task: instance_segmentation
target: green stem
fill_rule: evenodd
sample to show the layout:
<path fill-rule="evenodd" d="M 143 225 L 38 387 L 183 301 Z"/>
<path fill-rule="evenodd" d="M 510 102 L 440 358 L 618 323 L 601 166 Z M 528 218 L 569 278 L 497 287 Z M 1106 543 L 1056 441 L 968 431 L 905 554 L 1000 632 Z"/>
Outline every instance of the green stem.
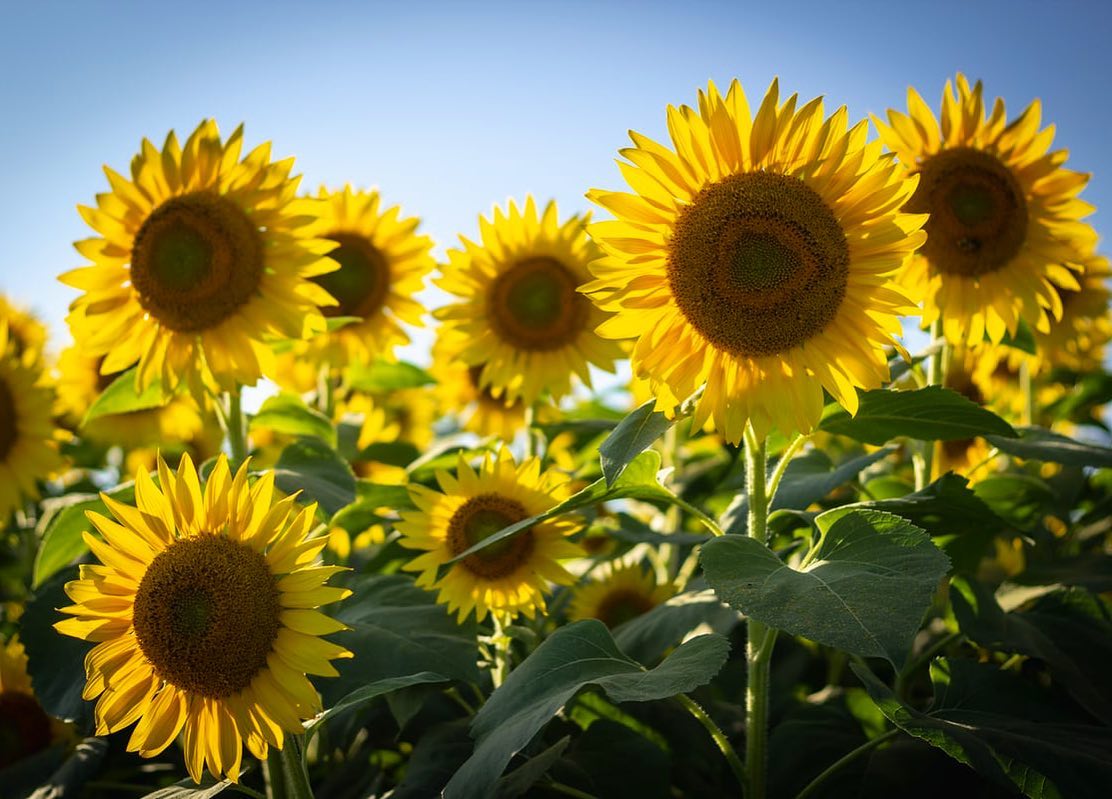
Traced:
<path fill-rule="evenodd" d="M 321 364 L 318 376 L 317 397 L 318 410 L 330 419 L 334 417 L 335 407 L 335 387 L 330 363 L 326 361 Z"/>
<path fill-rule="evenodd" d="M 913 674 L 926 663 L 930 662 L 936 654 L 955 641 L 962 637 L 962 632 L 951 632 L 934 642 L 903 668 L 897 675 L 894 686 L 894 691 L 898 697 L 906 699 L 906 693 L 908 681 Z"/>
<path fill-rule="evenodd" d="M 681 693 L 675 697 L 688 711 L 707 731 L 728 762 L 740 786 L 744 788 L 747 785 L 745 767 L 736 751 L 723 731 L 697 703 L 685 694 Z"/>
<path fill-rule="evenodd" d="M 271 749 L 266 764 L 269 791 L 271 799 L 313 799 L 313 793 L 302 757 L 300 736 L 287 736 L 282 750 Z"/>
<path fill-rule="evenodd" d="M 778 632 L 753 619 L 748 618 L 746 714 L 746 764 L 747 782 L 746 799 L 765 799 L 766 785 L 769 693 L 771 655 Z M 767 542 L 767 521 L 768 511 L 766 442 L 757 436 L 751 425 L 747 426 L 745 434 L 746 452 L 746 480 L 748 500 L 748 535 L 762 544 Z"/>
<path fill-rule="evenodd" d="M 1019 372 L 1019 376 L 1024 404 L 1023 405 L 1022 423 L 1027 426 L 1035 424 L 1036 415 L 1035 408 L 1035 400 L 1033 384 L 1033 377 L 1028 363 L 1025 359 L 1020 365 Z"/>
<path fill-rule="evenodd" d="M 492 616 L 494 628 L 491 642 L 492 650 L 492 669 L 491 673 L 493 686 L 496 691 L 503 684 L 511 669 L 511 638 L 504 632 L 502 622 L 498 617 Z"/>
<path fill-rule="evenodd" d="M 525 459 L 531 458 L 537 455 L 538 450 L 534 436 L 534 427 L 536 412 L 535 406 L 529 403 L 525 408 L 524 425 L 526 434 L 524 455 Z"/>
<path fill-rule="evenodd" d="M 897 727 L 869 741 L 848 753 L 822 772 L 797 795 L 796 799 L 805 799 L 815 794 L 817 790 L 827 779 L 852 761 L 875 748 L 899 735 L 901 731 Z"/>
<path fill-rule="evenodd" d="M 800 434 L 794 439 L 782 453 L 767 482 L 766 493 L 770 506 L 786 470 L 795 454 L 802 448 L 809 436 Z"/>
<path fill-rule="evenodd" d="M 673 495 L 668 501 L 692 515 L 700 522 L 716 537 L 724 535 L 724 532 L 714 520 L 701 510 L 675 495 Z"/>
<path fill-rule="evenodd" d="M 217 400 L 218 418 L 222 425 L 231 454 L 234 469 L 246 460 L 248 453 L 246 422 L 242 409 L 241 395 L 238 389 L 234 392 L 227 392 L 223 398 L 223 402 Z"/>
<path fill-rule="evenodd" d="M 931 342 L 933 349 L 928 359 L 927 386 L 941 386 L 944 382 L 944 375 L 947 346 L 944 338 L 941 317 L 932 324 L 931 333 Z M 935 450 L 938 442 L 930 441 L 923 441 L 920 458 L 916 460 L 915 478 L 916 490 L 922 490 L 931 482 Z"/>

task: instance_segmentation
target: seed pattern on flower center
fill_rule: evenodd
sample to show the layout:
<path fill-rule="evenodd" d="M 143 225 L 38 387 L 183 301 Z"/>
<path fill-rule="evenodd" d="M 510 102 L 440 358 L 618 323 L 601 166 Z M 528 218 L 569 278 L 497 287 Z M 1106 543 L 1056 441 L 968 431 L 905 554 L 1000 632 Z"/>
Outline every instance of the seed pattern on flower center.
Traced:
<path fill-rule="evenodd" d="M 1013 173 L 992 154 L 972 148 L 959 147 L 944 150 L 924 160 L 921 166 L 919 186 L 905 208 L 910 212 L 931 214 L 924 228 L 928 236 L 922 252 L 934 267 L 944 273 L 976 277 L 994 272 L 1012 260 L 1023 246 L 1027 233 L 1027 206 L 1023 193 Z"/>
<path fill-rule="evenodd" d="M 338 270 L 314 277 L 314 282 L 321 286 L 337 300 L 338 305 L 322 307 L 322 311 L 327 317 L 346 316 L 370 317 L 382 308 L 387 298 L 391 275 L 388 261 L 382 253 L 362 235 L 337 232 L 325 236 L 339 245 L 327 255 L 341 265 Z"/>
<path fill-rule="evenodd" d="M 44 749 L 50 744 L 52 736 L 50 719 L 39 704 L 32 696 L 16 691 L 0 692 L 0 768 L 6 767 L 28 756 Z"/>
<path fill-rule="evenodd" d="M 455 511 L 448 524 L 448 545 L 454 556 L 462 553 L 475 544 L 489 537 L 505 527 L 527 518 L 529 514 L 519 502 L 493 493 L 489 493 L 470 498 Z M 464 567 L 480 578 L 492 580 L 510 575 L 533 554 L 535 543 L 532 530 L 525 530 L 509 538 L 491 545 L 461 562 Z"/>
<path fill-rule="evenodd" d="M 596 616 L 611 629 L 623 623 L 639 616 L 652 609 L 655 605 L 651 598 L 638 591 L 624 588 L 610 591 L 602 599 L 597 607 Z"/>
<path fill-rule="evenodd" d="M 264 668 L 280 625 L 277 586 L 261 552 L 217 534 L 206 534 L 198 537 L 180 540 L 154 558 L 141 581 L 136 596 L 133 621 L 139 645 L 159 676 L 179 688 L 212 698 L 225 698 L 247 687 L 255 675 Z"/>
<path fill-rule="evenodd" d="M 4 460 L 14 447 L 18 437 L 18 429 L 15 404 L 10 388 L 4 379 L 0 377 L 0 463 Z"/>
<path fill-rule="evenodd" d="M 530 351 L 549 351 L 561 348 L 575 341 L 585 328 L 589 317 L 590 301 L 577 292 L 578 282 L 572 272 L 556 259 L 543 256 L 522 260 L 497 277 L 490 287 L 489 306 L 493 327 L 501 338 L 518 349 Z"/>
<path fill-rule="evenodd" d="M 248 216 L 230 200 L 209 192 L 197 192 L 173 198 L 163 203 L 146 219 L 135 238 L 132 255 L 131 279 L 141 305 L 165 327 L 178 332 L 198 332 L 216 326 L 248 301 L 258 289 L 263 273 L 263 250 L 259 232 Z"/>
<path fill-rule="evenodd" d="M 713 346 L 737 356 L 756 357 L 780 354 L 821 332 L 835 317 L 845 294 L 849 270 L 849 253 L 843 229 L 819 195 L 797 179 L 764 171 L 729 176 L 704 188 L 679 215 L 668 249 L 667 272 L 675 301 L 686 318 Z"/>

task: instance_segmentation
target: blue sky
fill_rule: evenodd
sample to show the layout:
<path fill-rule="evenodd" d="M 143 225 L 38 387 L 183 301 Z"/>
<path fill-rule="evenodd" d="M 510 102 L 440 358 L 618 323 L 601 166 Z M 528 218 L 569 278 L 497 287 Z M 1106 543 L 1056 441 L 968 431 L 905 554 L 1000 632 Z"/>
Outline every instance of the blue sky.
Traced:
<path fill-rule="evenodd" d="M 903 105 L 907 85 L 915 85 L 935 106 L 944 81 L 958 69 L 985 81 L 988 94 L 1003 96 L 1014 114 L 1034 96 L 1044 101 L 1044 120 L 1058 124 L 1057 145 L 1071 150 L 1070 167 L 1096 173 L 1084 196 L 1099 207 L 1112 203 L 1112 159 L 1107 152 L 1112 115 L 1107 88 L 1112 69 L 1112 3 L 1020 0 L 902 4 L 858 1 L 799 3 L 689 2 L 436 3 L 46 2 L 0 4 L 0 159 L 5 185 L 0 216 L 0 290 L 36 309 L 55 331 L 55 347 L 63 345 L 65 305 L 76 295 L 54 277 L 81 262 L 70 242 L 89 235 L 74 207 L 107 188 L 102 163 L 124 172 L 143 135 L 160 142 L 170 127 L 187 134 L 203 116 L 215 117 L 226 134 L 243 120 L 249 145 L 271 138 L 276 156 L 294 155 L 306 189 L 329 185 L 379 186 L 386 201 L 422 218 L 441 255 L 460 233 L 475 235 L 477 214 L 510 197 L 556 198 L 563 212 L 587 210 L 586 189 L 623 185 L 613 160 L 631 128 L 661 138 L 667 103 L 690 103 L 709 77 L 722 84 L 738 76 L 751 94 L 761 95 L 774 74 L 785 91 L 827 96 L 828 110 L 845 102 L 854 117 Z M 1103 233 L 1112 218 L 1107 211 L 1093 219 Z"/>

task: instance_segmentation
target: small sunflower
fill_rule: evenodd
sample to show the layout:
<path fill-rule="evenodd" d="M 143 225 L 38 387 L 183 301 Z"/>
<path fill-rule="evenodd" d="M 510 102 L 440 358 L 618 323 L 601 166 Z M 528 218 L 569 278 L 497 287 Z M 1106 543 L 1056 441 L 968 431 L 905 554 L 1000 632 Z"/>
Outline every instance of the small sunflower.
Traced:
<path fill-rule="evenodd" d="M 888 376 L 885 349 L 901 331 L 899 315 L 914 308 L 893 277 L 905 257 L 924 242 L 923 217 L 899 211 L 916 187 L 877 142 L 867 143 L 867 121 L 850 128 L 845 107 L 825 119 L 821 97 L 798 109 L 795 94 L 782 103 L 774 80 L 754 118 L 740 84 L 734 80 L 724 98 L 712 82 L 699 96 L 698 109 L 668 107 L 667 117 L 674 150 L 632 132 L 634 147 L 620 151 L 631 163 L 620 165 L 634 193 L 593 190 L 587 196 L 618 217 L 589 227 L 606 255 L 590 266 L 597 279 L 582 288 L 601 307 L 616 314 L 598 329 L 605 338 L 636 339 L 631 358 L 635 376 L 649 380 L 659 410 L 668 413 L 705 385 L 694 412 L 696 427 L 711 422 L 729 443 L 738 443 L 748 422 L 761 437 L 774 426 L 784 432 L 812 430 L 821 417 L 824 388 L 843 406 L 856 413 L 858 388 L 877 388 Z"/>
<path fill-rule="evenodd" d="M 1016 331 L 1021 318 L 1040 331 L 1047 331 L 1051 319 L 1061 317 L 1060 289 L 1079 290 L 1075 272 L 1084 269 L 1076 253 L 1089 251 L 1095 242 L 1095 231 L 1081 220 L 1094 209 L 1078 197 L 1089 176 L 1063 168 L 1068 153 L 1063 150 L 1049 151 L 1054 135 L 1053 126 L 1040 130 L 1041 104 L 1034 100 L 1019 117 L 1008 124 L 1003 99 L 997 98 L 988 117 L 980 81 L 971 88 L 965 76 L 958 73 L 955 86 L 948 80 L 942 96 L 941 122 L 914 88 L 908 90 L 909 115 L 890 109 L 887 125 L 874 117 L 882 142 L 897 155 L 909 174 L 919 175 L 918 187 L 904 209 L 912 213 L 929 213 L 926 242 L 908 264 L 902 279 L 917 297 L 924 297 L 923 324 L 928 327 L 941 320 L 944 335 L 949 342 L 975 345 L 987 337 L 995 344 Z"/>
<path fill-rule="evenodd" d="M 667 601 L 674 592 L 669 585 L 658 585 L 653 574 L 636 565 L 619 564 L 608 569 L 601 579 L 593 580 L 575 589 L 569 610 L 569 617 L 573 620 L 593 618 L 602 621 L 611 629 L 638 616 Z"/>
<path fill-rule="evenodd" d="M 14 636 L 5 644 L 0 644 L 0 770 L 32 755 L 68 737 L 68 727 L 49 716 L 35 697 L 27 668 L 27 658 L 22 643 Z"/>
<path fill-rule="evenodd" d="M 39 366 L 25 349 L 22 355 L 16 355 L 16 347 L 11 344 L 7 322 L 0 319 L 0 528 L 5 524 L 9 515 L 26 499 L 38 499 L 37 481 L 48 476 L 63 464 L 54 441 L 55 429 L 52 419 L 53 393 L 45 384 Z"/>
<path fill-rule="evenodd" d="M 351 591 L 324 584 L 343 568 L 314 565 L 328 537 L 305 538 L 314 524 L 315 505 L 296 511 L 294 496 L 275 501 L 274 473 L 267 473 L 248 487 L 246 463 L 232 477 L 226 457 L 220 456 L 203 491 L 195 467 L 187 454 L 175 474 L 159 459 L 159 489 L 146 471 L 136 473 L 136 508 L 101 495 L 116 521 L 90 511 L 87 516 L 104 538 L 85 533 L 85 541 L 103 565 L 82 565 L 80 579 L 65 585 L 73 604 L 61 610 L 73 616 L 54 625 L 59 632 L 96 643 L 86 658 L 85 700 L 99 697 L 95 709 L 98 736 L 110 734 L 136 723 L 127 748 L 147 758 L 159 754 L 181 733 L 190 777 L 199 782 L 206 766 L 216 778 L 238 779 L 244 742 L 252 754 L 264 760 L 270 746 L 282 748 L 285 735 L 303 732 L 303 721 L 321 710 L 320 698 L 306 675 L 336 676 L 331 660 L 352 654 L 319 637 L 345 628 L 314 608 L 345 598 Z"/>
<path fill-rule="evenodd" d="M 10 302 L 8 298 L 0 293 L 0 321 L 6 320 L 9 332 L 9 345 L 19 358 L 27 357 L 34 361 L 41 359 L 47 338 L 46 328 L 33 313 Z"/>
<path fill-rule="evenodd" d="M 97 207 L 79 207 L 84 219 L 99 235 L 74 245 L 93 264 L 62 274 L 60 281 L 84 292 L 72 305 L 67 320 L 80 347 L 91 356 L 104 355 L 103 373 L 122 372 L 138 362 L 137 385 L 141 390 L 157 377 L 171 391 L 183 380 L 196 393 L 254 383 L 273 367 L 269 341 L 275 338 L 303 338 L 326 327 L 318 306 L 335 304 L 333 298 L 311 279 L 336 269 L 336 262 L 323 257 L 331 245 L 308 234 L 306 204 L 296 198 L 298 178 L 291 178 L 292 159 L 271 163 L 269 143 L 260 146 L 241 159 L 242 125 L 223 143 L 215 123 L 209 119 L 199 126 L 181 147 L 172 131 L 160 151 L 146 139 L 132 163 L 130 180 L 105 166 L 112 192 L 97 195 Z"/>
<path fill-rule="evenodd" d="M 526 407 L 521 398 L 509 400 L 504 396 L 495 397 L 490 385 L 483 387 L 481 379 L 483 364 L 468 366 L 459 356 L 466 342 L 462 339 L 442 331 L 433 346 L 430 372 L 437 380 L 437 392 L 443 407 L 458 415 L 462 427 L 483 437 L 493 436 L 505 441 L 512 441 L 518 432 L 525 427 Z"/>
<path fill-rule="evenodd" d="M 337 270 L 315 277 L 314 281 L 330 293 L 339 303 L 324 310 L 326 317 L 359 317 L 361 321 L 346 325 L 297 347 L 311 362 L 343 367 L 353 361 L 368 362 L 379 357 L 392 359 L 394 347 L 410 342 L 401 324 L 420 326 L 424 312 L 423 306 L 413 298 L 423 287 L 424 277 L 436 267 L 430 253 L 433 243 L 429 237 L 417 234 L 420 219 L 401 216 L 399 205 L 383 209 L 378 191 L 354 191 L 347 185 L 343 190 L 331 192 L 321 187 L 315 207 L 317 218 L 311 229 L 313 234 L 330 242 L 329 257 L 340 266 Z"/>
<path fill-rule="evenodd" d="M 1062 312 L 1060 320 L 1051 322 L 1049 332 L 1035 332 L 1037 354 L 1033 368 L 1036 372 L 1045 372 L 1056 367 L 1064 367 L 1079 371 L 1094 371 L 1102 368 L 1105 349 L 1112 337 L 1112 319 L 1109 314 L 1110 294 L 1107 281 L 1112 273 L 1108 258 L 1101 255 L 1092 255 L 1085 259 L 1085 271 L 1078 291 L 1061 290 Z"/>
<path fill-rule="evenodd" d="M 528 458 L 518 467 L 505 447 L 496 455 L 487 453 L 477 473 L 460 454 L 456 477 L 440 471 L 437 476 L 441 492 L 414 483 L 409 490 L 418 511 L 404 513 L 396 528 L 402 533 L 401 546 L 425 551 L 403 567 L 407 570 L 420 572 L 415 584 L 438 592 L 438 602 L 447 604 L 449 612 L 457 612 L 461 623 L 474 610 L 480 622 L 489 613 L 504 623 L 520 612 L 529 618 L 546 608 L 544 596 L 549 583 L 569 584 L 575 580 L 558 561 L 583 555 L 579 547 L 567 539 L 583 525 L 578 518 L 565 516 L 544 521 L 452 565 L 441 579 L 437 579 L 438 569 L 452 558 L 505 527 L 548 510 L 571 495 L 566 476 L 553 471 L 542 473 L 539 458 Z"/>
<path fill-rule="evenodd" d="M 511 404 L 519 399 L 530 406 L 546 392 L 558 398 L 570 392 L 573 373 L 590 387 L 589 364 L 613 372 L 614 361 L 624 356 L 618 346 L 599 337 L 594 330 L 607 317 L 576 291 L 590 276 L 586 265 L 599 254 L 585 232 L 586 219 L 575 215 L 560 224 L 555 203 L 551 201 L 539 216 L 533 197 L 528 197 L 522 210 L 511 200 L 506 213 L 496 206 L 492 221 L 480 216 L 481 244 L 462 238 L 463 250 L 449 250 L 449 262 L 437 284 L 464 300 L 439 309 L 436 314 L 463 343 L 458 356 L 468 367 L 479 367 L 479 386 Z"/>

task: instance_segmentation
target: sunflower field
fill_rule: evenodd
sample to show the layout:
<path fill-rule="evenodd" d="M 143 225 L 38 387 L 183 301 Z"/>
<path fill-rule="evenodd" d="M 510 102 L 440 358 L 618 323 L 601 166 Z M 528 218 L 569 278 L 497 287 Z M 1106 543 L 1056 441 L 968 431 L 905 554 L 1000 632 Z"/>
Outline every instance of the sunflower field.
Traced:
<path fill-rule="evenodd" d="M 56 348 L 22 297 L 0 296 L 0 799 L 236 796 L 276 799 L 835 797 L 1108 797 L 1112 791 L 1112 458 L 1108 425 L 1109 261 L 1099 251 L 1084 174 L 1070 168 L 1038 101 L 1009 106 L 960 73 L 944 85 L 909 89 L 905 105 L 866 119 L 782 88 L 709 84 L 667 108 L 665 140 L 634 133 L 617 155 L 625 184 L 587 190 L 596 215 L 565 214 L 543 195 L 516 197 L 481 214 L 440 259 L 419 220 L 370 187 L 304 187 L 291 159 L 207 119 L 190 131 L 140 142 L 129 165 L 106 166 L 103 191 L 77 207 L 88 235 L 75 243 L 81 263 L 57 278 L 71 290 L 68 342 Z M 445 299 L 433 308 L 421 299 L 430 285 Z M 397 350 L 428 341 L 412 363 Z"/>

